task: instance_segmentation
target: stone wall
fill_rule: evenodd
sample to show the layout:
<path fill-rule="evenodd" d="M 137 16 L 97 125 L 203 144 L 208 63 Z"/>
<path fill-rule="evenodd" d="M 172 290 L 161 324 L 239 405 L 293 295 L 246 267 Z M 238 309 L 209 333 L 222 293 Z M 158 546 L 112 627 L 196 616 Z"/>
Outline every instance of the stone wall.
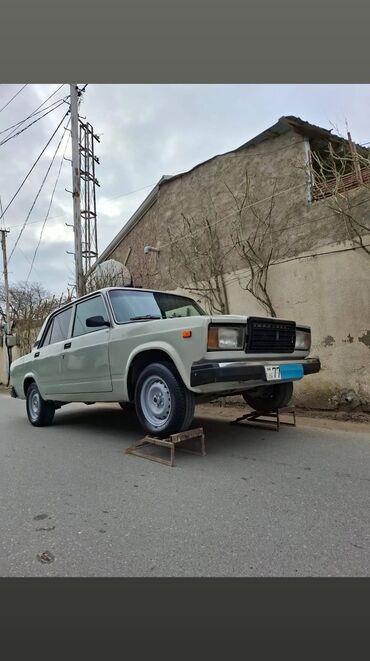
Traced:
<path fill-rule="evenodd" d="M 334 408 L 347 399 L 348 403 L 368 408 L 370 400 L 369 349 L 370 308 L 369 303 L 370 258 L 362 249 L 348 250 L 354 244 L 348 240 L 348 229 L 342 219 L 333 211 L 333 200 L 329 199 L 312 203 L 305 165 L 307 157 L 307 144 L 303 137 L 292 131 L 286 134 L 245 149 L 217 157 L 197 167 L 190 172 L 160 185 L 156 202 L 124 238 L 110 256 L 121 261 L 130 247 L 131 251 L 127 265 L 134 276 L 134 284 L 148 287 L 179 290 L 179 285 L 171 280 L 169 269 L 168 227 L 175 231 L 184 213 L 196 225 L 203 215 L 216 224 L 225 243 L 229 240 L 230 224 L 235 208 L 229 187 L 237 197 L 243 195 L 246 169 L 251 177 L 255 199 L 269 198 L 275 179 L 277 187 L 274 212 L 274 233 L 277 241 L 290 248 L 290 259 L 271 267 L 269 274 L 269 291 L 278 316 L 313 325 L 313 353 L 317 353 L 322 361 L 322 372 L 297 384 L 297 395 L 301 404 L 316 408 Z M 266 314 L 255 299 L 241 288 L 239 281 L 244 265 L 234 250 L 226 265 L 230 311 L 235 313 Z M 368 224 L 369 196 L 367 189 L 357 189 L 350 193 L 357 219 Z M 155 245 L 158 240 L 161 247 L 160 254 L 143 255 L 144 244 Z M 252 227 L 255 220 L 252 213 L 246 212 L 244 221 Z M 330 253 L 306 258 L 297 256 L 317 253 Z M 260 205 L 261 210 L 268 204 L 268 200 Z M 370 237 L 364 241 L 370 244 Z"/>

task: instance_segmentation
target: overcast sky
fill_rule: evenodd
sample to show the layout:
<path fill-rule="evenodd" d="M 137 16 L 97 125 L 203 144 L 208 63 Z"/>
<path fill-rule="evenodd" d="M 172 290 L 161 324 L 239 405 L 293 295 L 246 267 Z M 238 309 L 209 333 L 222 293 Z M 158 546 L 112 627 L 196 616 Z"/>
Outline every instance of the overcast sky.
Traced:
<path fill-rule="evenodd" d="M 359 143 L 370 143 L 370 85 L 103 85 L 89 84 L 85 91 L 80 112 L 93 125 L 102 142 L 95 148 L 100 161 L 96 174 L 101 185 L 97 192 L 99 251 L 103 250 L 125 223 L 162 175 L 184 171 L 212 156 L 237 147 L 273 124 L 283 115 L 295 115 L 310 122 L 345 134 L 347 121 L 354 140 Z M 65 253 L 73 250 L 73 230 L 64 224 L 72 222 L 72 197 L 65 189 L 72 190 L 70 161 L 65 160 L 30 280 L 41 282 L 49 291 L 62 292 L 74 279 L 73 256 Z M 5 208 L 66 111 L 68 106 L 64 104 L 20 135 L 0 146 L 0 197 Z M 50 200 L 61 157 L 60 150 L 9 264 L 10 278 L 12 282 L 26 279 Z M 61 132 L 52 141 L 19 194 L 5 215 L 5 224 L 11 231 L 8 237 L 8 253 L 10 253 L 28 213 L 57 146 Z M 32 84 L 26 87 L 0 114 L 0 143 L 10 134 L 4 130 L 23 119 L 37 108 L 59 85 Z M 0 85 L 0 110 L 19 89 L 21 85 Z M 66 84 L 48 103 L 69 94 Z M 61 150 L 68 139 L 66 134 Z M 66 157 L 71 156 L 67 147 Z"/>

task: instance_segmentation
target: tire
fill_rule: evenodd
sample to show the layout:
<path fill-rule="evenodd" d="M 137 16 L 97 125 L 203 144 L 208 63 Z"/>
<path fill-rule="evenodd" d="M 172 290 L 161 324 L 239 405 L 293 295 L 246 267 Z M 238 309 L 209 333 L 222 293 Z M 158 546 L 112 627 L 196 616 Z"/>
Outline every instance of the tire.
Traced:
<path fill-rule="evenodd" d="M 123 411 L 131 412 L 133 408 L 133 403 L 131 402 L 122 401 L 117 403 L 119 404 L 119 405 Z"/>
<path fill-rule="evenodd" d="M 46 401 L 42 398 L 38 388 L 34 381 L 27 390 L 26 399 L 26 408 L 29 421 L 33 426 L 38 427 L 48 426 L 52 424 L 55 412 L 55 407 L 53 402 Z"/>
<path fill-rule="evenodd" d="M 144 368 L 137 380 L 135 387 L 135 407 L 138 419 L 143 428 L 148 434 L 163 437 L 188 429 L 191 424 L 194 413 L 194 395 L 188 391 L 177 373 L 170 364 L 154 363 Z"/>
<path fill-rule="evenodd" d="M 184 422 L 182 427 L 180 431 L 186 431 L 190 426 L 192 422 L 194 417 L 195 401 L 193 393 L 192 393 L 186 389 L 186 393 L 188 400 L 187 405 L 188 411 Z"/>
<path fill-rule="evenodd" d="M 293 382 L 286 382 L 282 383 L 259 387 L 252 390 L 243 392 L 243 398 L 250 407 L 257 411 L 266 412 L 275 410 L 287 406 L 291 400 L 293 393 Z"/>

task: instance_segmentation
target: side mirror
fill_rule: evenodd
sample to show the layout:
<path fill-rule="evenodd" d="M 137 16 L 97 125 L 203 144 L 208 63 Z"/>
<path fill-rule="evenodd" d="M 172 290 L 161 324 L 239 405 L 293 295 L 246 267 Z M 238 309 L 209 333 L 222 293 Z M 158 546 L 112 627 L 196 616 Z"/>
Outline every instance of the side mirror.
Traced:
<path fill-rule="evenodd" d="M 92 327 L 96 328 L 101 327 L 110 327 L 111 325 L 109 321 L 105 320 L 103 316 L 99 315 L 95 316 L 93 316 L 86 319 L 85 323 L 87 327 Z"/>
<path fill-rule="evenodd" d="M 40 341 L 36 340 L 33 345 L 33 349 L 37 349 L 39 346 L 39 342 Z"/>

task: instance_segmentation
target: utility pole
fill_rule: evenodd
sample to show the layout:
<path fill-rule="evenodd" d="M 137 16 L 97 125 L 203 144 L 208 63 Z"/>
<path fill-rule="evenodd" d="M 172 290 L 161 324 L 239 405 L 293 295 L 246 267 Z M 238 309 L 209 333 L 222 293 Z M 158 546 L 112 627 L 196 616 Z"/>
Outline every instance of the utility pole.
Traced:
<path fill-rule="evenodd" d="M 72 161 L 72 184 L 74 228 L 75 266 L 75 281 L 77 297 L 82 296 L 85 291 L 83 270 L 82 255 L 81 220 L 81 208 L 80 193 L 81 187 L 80 166 L 79 133 L 78 100 L 80 93 L 76 84 L 70 84 L 70 103 L 71 125 Z"/>
<path fill-rule="evenodd" d="M 10 304 L 9 289 L 8 276 L 7 259 L 6 238 L 6 234 L 10 231 L 5 229 L 0 229 L 1 237 L 1 243 L 3 259 L 3 268 L 4 284 L 5 306 L 6 328 L 6 334 L 10 334 Z"/>
<path fill-rule="evenodd" d="M 10 377 L 11 349 L 8 345 L 8 341 L 11 331 L 10 308 L 9 286 L 8 279 L 7 254 L 6 243 L 6 236 L 9 231 L 4 228 L 0 228 L 1 240 L 1 244 L 3 260 L 4 291 L 5 301 L 5 327 L 3 351 L 5 370 L 5 385 L 8 386 Z M 1 200 L 0 201 L 0 209 L 2 214 L 2 209 Z"/>

